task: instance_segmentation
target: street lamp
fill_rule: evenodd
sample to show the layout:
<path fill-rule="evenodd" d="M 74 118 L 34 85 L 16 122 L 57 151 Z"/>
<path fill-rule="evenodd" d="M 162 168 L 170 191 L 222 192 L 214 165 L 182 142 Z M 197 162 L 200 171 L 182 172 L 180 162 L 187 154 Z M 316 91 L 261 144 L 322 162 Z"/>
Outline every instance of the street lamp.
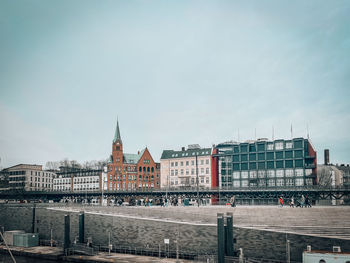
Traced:
<path fill-rule="evenodd" d="M 197 194 L 197 204 L 199 208 L 199 182 L 198 167 L 198 153 L 197 151 L 195 156 L 196 158 L 196 178 Z"/>

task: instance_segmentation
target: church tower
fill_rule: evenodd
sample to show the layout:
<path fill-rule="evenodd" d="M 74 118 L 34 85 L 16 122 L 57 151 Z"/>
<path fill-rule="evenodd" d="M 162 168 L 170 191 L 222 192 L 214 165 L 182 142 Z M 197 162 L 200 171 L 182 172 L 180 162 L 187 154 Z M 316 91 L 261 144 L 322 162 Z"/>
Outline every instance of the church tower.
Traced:
<path fill-rule="evenodd" d="M 116 188 L 117 178 L 119 179 L 123 170 L 123 145 L 120 134 L 119 123 L 117 119 L 117 124 L 115 132 L 115 134 L 112 145 L 112 149 L 111 162 L 108 166 L 108 172 L 107 177 L 108 185 L 107 189 L 111 190 L 115 190 Z"/>

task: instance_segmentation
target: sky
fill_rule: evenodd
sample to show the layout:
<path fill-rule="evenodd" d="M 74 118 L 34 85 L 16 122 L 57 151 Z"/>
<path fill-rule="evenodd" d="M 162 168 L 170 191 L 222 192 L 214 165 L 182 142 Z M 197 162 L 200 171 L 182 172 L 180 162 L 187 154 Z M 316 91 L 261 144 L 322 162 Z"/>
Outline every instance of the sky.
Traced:
<path fill-rule="evenodd" d="M 273 129 L 275 138 L 307 137 L 307 127 L 312 142 L 318 153 L 318 163 L 323 163 L 323 149 L 329 149 L 331 163 L 350 163 L 350 157 L 350 15 L 350 1 L 299 0 L 295 1 L 194 1 L 190 0 L 166 1 L 143 0 L 119 1 L 85 1 L 1 0 L 0 8 L 0 166 L 6 167 L 20 163 L 44 164 L 48 161 L 57 161 L 67 158 L 80 162 L 107 159 L 111 153 L 116 124 L 118 118 L 125 152 L 135 153 L 147 146 L 155 160 L 159 161 L 162 151 L 166 149 L 178 150 L 189 144 L 200 144 L 203 148 L 229 140 L 241 141 L 265 137 L 271 139 Z"/>

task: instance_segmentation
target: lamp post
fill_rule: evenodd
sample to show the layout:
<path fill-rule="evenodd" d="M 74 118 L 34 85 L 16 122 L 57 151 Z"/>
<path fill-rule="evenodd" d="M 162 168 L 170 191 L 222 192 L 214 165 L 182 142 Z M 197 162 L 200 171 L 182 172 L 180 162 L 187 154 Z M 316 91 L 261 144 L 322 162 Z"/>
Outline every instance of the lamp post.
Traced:
<path fill-rule="evenodd" d="M 196 179 L 197 195 L 197 204 L 199 208 L 199 182 L 198 167 L 198 157 L 197 153 L 198 155 L 197 151 L 195 156 L 196 158 Z"/>

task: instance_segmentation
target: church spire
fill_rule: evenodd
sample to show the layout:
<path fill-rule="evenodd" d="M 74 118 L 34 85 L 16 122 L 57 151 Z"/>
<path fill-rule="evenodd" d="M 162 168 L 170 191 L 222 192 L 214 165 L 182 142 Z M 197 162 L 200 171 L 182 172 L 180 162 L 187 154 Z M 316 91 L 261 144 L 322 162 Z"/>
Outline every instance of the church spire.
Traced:
<path fill-rule="evenodd" d="M 113 141 L 113 143 L 117 141 L 119 141 L 121 144 L 122 142 L 120 134 L 119 125 L 118 118 L 117 120 L 117 125 L 114 138 Z"/>

